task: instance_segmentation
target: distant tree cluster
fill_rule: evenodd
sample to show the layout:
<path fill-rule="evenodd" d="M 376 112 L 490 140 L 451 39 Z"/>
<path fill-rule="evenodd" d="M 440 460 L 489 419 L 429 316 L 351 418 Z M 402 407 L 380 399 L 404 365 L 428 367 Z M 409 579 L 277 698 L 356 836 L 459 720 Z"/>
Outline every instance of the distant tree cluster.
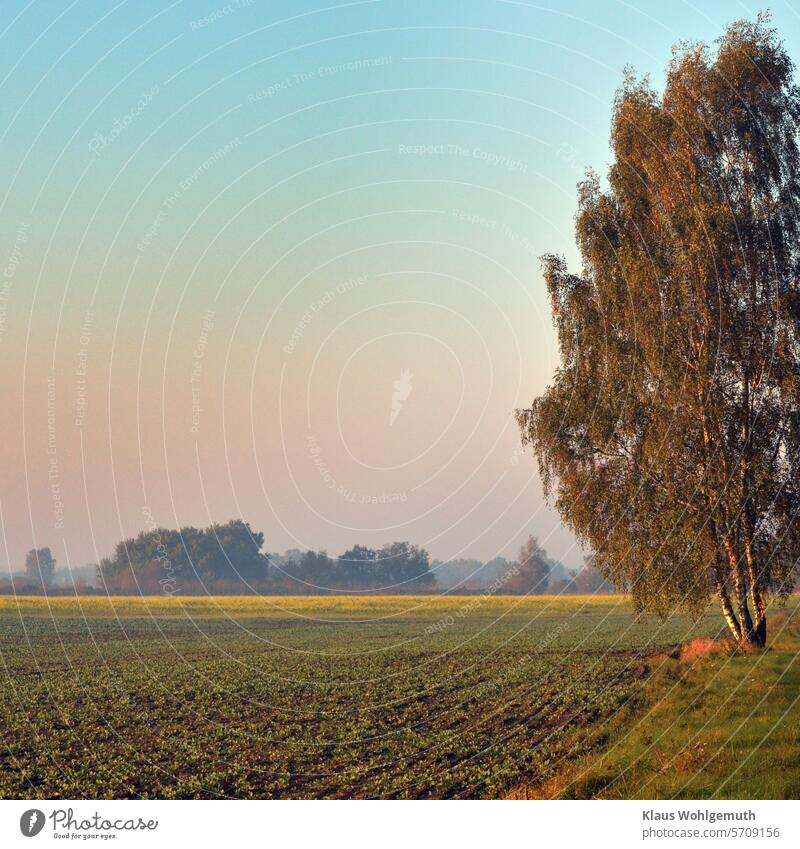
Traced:
<path fill-rule="evenodd" d="M 107 591 L 125 594 L 138 593 L 192 594 L 198 592 L 245 592 L 248 586 L 263 582 L 267 573 L 267 561 L 261 551 L 264 539 L 263 534 L 254 531 L 241 519 L 223 524 L 216 524 L 204 529 L 185 527 L 179 530 L 156 528 L 118 543 L 112 557 L 103 559 L 98 566 L 98 585 Z"/>
<path fill-rule="evenodd" d="M 498 594 L 529 595 L 554 594 L 609 594 L 615 591 L 613 585 L 608 582 L 596 564 L 594 556 L 587 557 L 582 569 L 575 571 L 566 568 L 560 561 L 550 558 L 535 536 L 529 536 L 521 548 L 517 560 L 511 561 L 498 557 L 485 563 L 472 559 L 456 559 L 444 562 L 434 561 L 432 567 L 438 588 L 464 594 L 483 592 L 489 587 Z"/>
<path fill-rule="evenodd" d="M 431 568 L 434 573 L 437 587 L 444 590 L 451 590 L 455 593 L 463 593 L 467 594 L 481 592 L 508 574 L 511 564 L 506 558 L 496 557 L 489 561 L 485 562 L 475 559 L 456 558 L 448 561 L 435 561 L 431 562 Z"/>
<path fill-rule="evenodd" d="M 417 592 L 434 588 L 435 578 L 430 566 L 428 553 L 424 549 L 406 542 L 394 542 L 376 550 L 358 544 L 337 558 L 331 558 L 324 552 L 308 551 L 304 553 L 294 552 L 292 556 L 270 556 L 270 585 L 276 590 L 294 594 L 312 594 L 347 591 L 370 591 L 390 593 Z"/>
<path fill-rule="evenodd" d="M 585 558 L 583 568 L 571 577 L 560 580 L 550 585 L 548 592 L 555 594 L 575 594 L 584 595 L 609 594 L 615 591 L 613 586 L 605 577 L 602 571 L 596 563 L 596 559 L 594 555 Z"/>
<path fill-rule="evenodd" d="M 189 526 L 179 530 L 156 528 L 119 543 L 112 557 L 102 560 L 98 568 L 98 586 L 108 592 L 130 594 L 258 593 L 263 594 L 322 594 L 349 591 L 371 591 L 388 593 L 419 592 L 433 587 L 435 582 L 426 550 L 406 542 L 393 542 L 378 550 L 357 546 L 335 559 L 325 552 L 292 550 L 281 556 L 262 553 L 264 536 L 239 519 L 200 530 Z"/>
<path fill-rule="evenodd" d="M 547 559 L 547 553 L 532 534 L 523 545 L 520 550 L 515 570 L 503 587 L 503 591 L 510 594 L 543 594 L 548 588 L 550 573 L 550 565 Z"/>
<path fill-rule="evenodd" d="M 213 594 L 314 595 L 345 593 L 384 594 L 423 593 L 436 590 L 461 594 L 482 593 L 524 595 L 551 593 L 592 593 L 613 591 L 589 557 L 582 571 L 576 574 L 549 557 L 533 535 L 525 541 L 516 560 L 497 557 L 485 563 L 478 560 L 457 559 L 431 562 L 425 549 L 405 541 L 392 542 L 376 549 L 357 544 L 336 558 L 323 551 L 291 549 L 281 554 L 263 552 L 265 536 L 240 519 L 202 529 L 187 527 L 180 529 L 154 528 L 118 543 L 112 555 L 96 565 L 57 570 L 49 548 L 29 551 L 23 573 L 17 573 L 8 581 L 0 581 L 0 593 L 53 594 L 97 592 L 125 595 L 184 595 Z"/>
<path fill-rule="evenodd" d="M 52 555 L 50 548 L 46 547 L 39 549 L 33 549 L 27 554 L 25 565 L 25 577 L 34 586 L 46 589 L 53 584 L 56 562 Z"/>

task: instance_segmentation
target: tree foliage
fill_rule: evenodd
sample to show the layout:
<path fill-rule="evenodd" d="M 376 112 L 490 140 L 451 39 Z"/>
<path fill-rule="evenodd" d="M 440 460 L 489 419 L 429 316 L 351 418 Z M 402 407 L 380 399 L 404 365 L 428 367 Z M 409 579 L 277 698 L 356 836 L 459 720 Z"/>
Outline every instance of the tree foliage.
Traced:
<path fill-rule="evenodd" d="M 535 536 L 530 535 L 520 550 L 517 563 L 517 567 L 505 583 L 503 591 L 512 594 L 542 594 L 547 590 L 550 573 L 550 568 L 546 552 Z"/>
<path fill-rule="evenodd" d="M 584 566 L 575 576 L 572 582 L 573 591 L 579 594 L 601 594 L 613 592 L 613 587 L 606 579 L 602 571 L 598 566 L 595 556 L 590 556 L 585 558 Z"/>
<path fill-rule="evenodd" d="M 178 530 L 155 528 L 118 544 L 112 557 L 102 560 L 98 568 L 98 584 L 107 591 L 122 593 L 148 593 L 185 594 L 208 593 L 319 594 L 347 591 L 418 592 L 432 587 L 435 582 L 426 550 L 406 542 L 390 543 L 377 551 L 357 545 L 339 558 L 330 558 L 325 551 L 302 551 L 294 549 L 283 555 L 267 555 L 262 552 L 265 537 L 240 519 L 203 529 L 185 527 Z"/>
<path fill-rule="evenodd" d="M 98 576 L 107 590 L 118 592 L 164 592 L 168 594 L 204 591 L 246 591 L 249 585 L 266 579 L 268 564 L 266 557 L 260 551 L 264 539 L 261 533 L 252 531 L 249 525 L 241 520 L 234 520 L 225 524 L 216 524 L 204 529 L 185 527 L 178 530 L 157 528 L 118 543 L 112 557 L 102 560 L 99 565 Z"/>
<path fill-rule="evenodd" d="M 40 587 L 47 588 L 53 585 L 56 562 L 49 547 L 38 549 L 33 549 L 29 551 L 26 557 L 25 568 L 26 577 L 30 579 L 33 584 Z"/>
<path fill-rule="evenodd" d="M 274 564 L 280 563 L 279 569 L 283 580 L 274 575 L 273 584 L 282 591 L 301 594 L 312 593 L 332 593 L 346 591 L 366 592 L 411 593 L 431 588 L 435 583 L 434 573 L 430 570 L 428 554 L 424 549 L 406 542 L 394 542 L 376 550 L 358 544 L 334 560 L 324 552 L 308 551 L 290 559 L 271 556 L 270 561 Z"/>
<path fill-rule="evenodd" d="M 678 608 L 701 609 L 715 591 L 733 635 L 744 642 L 763 644 L 766 637 L 765 596 L 789 592 L 798 551 L 798 455 L 800 448 L 800 206 L 798 146 L 800 95 L 793 82 L 793 64 L 763 15 L 757 21 L 731 24 L 714 53 L 702 44 L 676 48 L 662 95 L 629 73 L 614 103 L 611 137 L 614 159 L 605 189 L 592 173 L 580 186 L 576 233 L 583 264 L 581 274 L 571 274 L 562 258 L 546 255 L 543 265 L 559 342 L 560 365 L 546 393 L 517 415 L 524 442 L 533 445 L 545 487 L 565 520 L 597 553 L 607 577 L 620 587 L 629 587 L 640 607 L 664 614 Z"/>

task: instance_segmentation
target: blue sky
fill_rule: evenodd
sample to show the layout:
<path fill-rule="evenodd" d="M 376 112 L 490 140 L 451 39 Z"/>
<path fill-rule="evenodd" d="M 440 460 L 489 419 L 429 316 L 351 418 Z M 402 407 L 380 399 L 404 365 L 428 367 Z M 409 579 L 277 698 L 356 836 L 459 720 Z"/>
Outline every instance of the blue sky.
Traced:
<path fill-rule="evenodd" d="M 537 256 L 554 251 L 577 263 L 572 230 L 576 185 L 586 166 L 606 171 L 610 106 L 626 64 L 662 83 L 672 44 L 681 39 L 713 41 L 731 19 L 754 16 L 759 8 L 736 3 L 506 2 L 212 2 L 4 2 L 0 27 L 0 169 L 1 345 L 6 369 L 8 406 L 0 499 L 7 566 L 18 569 L 31 545 L 50 545 L 61 565 L 95 561 L 121 537 L 141 531 L 145 512 L 164 525 L 202 524 L 241 515 L 266 534 L 269 550 L 298 546 L 341 551 L 353 543 L 409 538 L 439 557 L 512 555 L 528 533 L 536 533 L 551 553 L 574 565 L 582 555 L 543 499 L 532 458 L 520 455 L 512 411 L 541 392 L 555 366 L 554 341 Z M 772 5 L 773 19 L 793 57 L 800 56 L 800 10 L 795 2 Z M 391 425 L 394 384 L 408 370 L 411 387 Z"/>

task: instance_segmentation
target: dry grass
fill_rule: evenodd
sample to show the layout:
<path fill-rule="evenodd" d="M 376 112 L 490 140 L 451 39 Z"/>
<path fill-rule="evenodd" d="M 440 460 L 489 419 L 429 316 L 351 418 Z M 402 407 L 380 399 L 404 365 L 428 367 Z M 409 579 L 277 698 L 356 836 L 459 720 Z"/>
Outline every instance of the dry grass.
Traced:
<path fill-rule="evenodd" d="M 733 649 L 733 645 L 728 640 L 716 640 L 708 638 L 700 637 L 690 641 L 683 646 L 680 651 L 679 658 L 683 663 L 693 663 L 704 657 L 713 656 L 721 654 L 730 654 Z"/>

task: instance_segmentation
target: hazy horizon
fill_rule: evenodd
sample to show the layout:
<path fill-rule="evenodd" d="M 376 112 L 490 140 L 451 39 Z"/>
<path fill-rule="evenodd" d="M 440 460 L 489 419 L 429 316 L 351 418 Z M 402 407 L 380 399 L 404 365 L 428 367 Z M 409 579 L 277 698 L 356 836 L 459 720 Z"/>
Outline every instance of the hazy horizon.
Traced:
<path fill-rule="evenodd" d="M 4 567 L 19 572 L 29 548 L 49 546 L 61 569 L 98 561 L 118 542 L 152 526 L 202 526 L 240 517 L 265 534 L 265 550 L 322 549 L 337 555 L 353 545 L 409 540 L 427 549 L 432 559 L 513 557 L 528 534 L 535 534 L 552 558 L 576 568 L 583 554 L 543 497 L 533 458 L 520 450 L 513 410 L 529 404 L 548 382 L 559 359 L 537 256 L 561 252 L 578 271 L 573 229 L 577 183 L 588 165 L 603 175 L 608 159 L 608 114 L 627 63 L 660 86 L 671 45 L 679 39 L 714 41 L 733 17 L 752 17 L 759 9 L 716 2 L 677 4 L 653 17 L 646 4 L 575 2 L 553 11 L 518 2 L 425 4 L 361 1 L 323 7 L 292 2 L 73 4 L 51 21 L 13 0 L 0 24 L 3 198 L 0 204 L 0 344 L 7 376 L 0 501 Z M 792 55 L 800 55 L 797 13 L 780 5 L 772 16 Z"/>

